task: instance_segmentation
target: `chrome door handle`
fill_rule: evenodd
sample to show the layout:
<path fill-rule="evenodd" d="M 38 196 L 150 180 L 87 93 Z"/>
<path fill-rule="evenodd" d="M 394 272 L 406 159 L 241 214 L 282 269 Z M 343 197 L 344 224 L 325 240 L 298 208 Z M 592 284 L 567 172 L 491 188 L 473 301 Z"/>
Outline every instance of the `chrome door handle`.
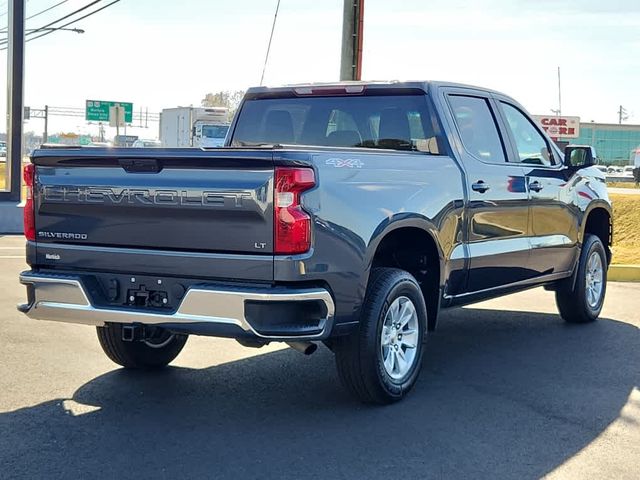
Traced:
<path fill-rule="evenodd" d="M 540 182 L 536 181 L 529 184 L 529 189 L 535 192 L 539 192 L 543 189 L 543 185 Z"/>
<path fill-rule="evenodd" d="M 484 193 L 491 188 L 491 187 L 482 180 L 480 180 L 475 183 L 472 184 L 471 189 L 475 191 L 480 193 Z"/>

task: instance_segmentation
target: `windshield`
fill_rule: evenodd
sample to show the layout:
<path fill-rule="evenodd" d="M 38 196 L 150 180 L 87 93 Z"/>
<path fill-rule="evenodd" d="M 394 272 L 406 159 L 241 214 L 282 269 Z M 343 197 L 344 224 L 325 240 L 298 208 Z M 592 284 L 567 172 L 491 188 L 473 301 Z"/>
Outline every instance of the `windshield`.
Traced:
<path fill-rule="evenodd" d="M 231 146 L 241 146 L 279 144 L 348 147 L 383 148 L 401 150 L 418 150 L 439 154 L 436 129 L 425 95 L 380 95 L 320 97 L 298 97 L 254 99 L 245 102 L 240 113 Z"/>
<path fill-rule="evenodd" d="M 230 126 L 226 125 L 204 125 L 202 128 L 202 136 L 209 138 L 220 138 L 224 139 Z"/>

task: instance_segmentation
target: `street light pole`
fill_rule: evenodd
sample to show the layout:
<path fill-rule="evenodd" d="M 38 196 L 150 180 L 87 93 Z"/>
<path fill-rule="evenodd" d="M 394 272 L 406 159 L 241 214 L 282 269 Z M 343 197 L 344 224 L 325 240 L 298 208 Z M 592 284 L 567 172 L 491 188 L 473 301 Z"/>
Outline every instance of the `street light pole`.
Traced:
<path fill-rule="evenodd" d="M 23 84 L 24 76 L 25 12 L 25 0 L 9 0 L 8 23 L 7 92 L 7 108 L 8 116 L 7 131 L 8 135 L 7 142 L 7 156 L 9 167 L 9 201 L 20 201 L 21 187 L 22 143 L 23 131 L 23 121 L 24 107 L 23 102 L 24 88 Z"/>

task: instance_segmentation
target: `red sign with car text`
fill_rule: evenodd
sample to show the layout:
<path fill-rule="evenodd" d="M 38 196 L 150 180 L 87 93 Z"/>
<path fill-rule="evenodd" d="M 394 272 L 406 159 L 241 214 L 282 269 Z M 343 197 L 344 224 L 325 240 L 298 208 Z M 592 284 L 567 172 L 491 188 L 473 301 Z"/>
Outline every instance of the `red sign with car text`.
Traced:
<path fill-rule="evenodd" d="M 533 115 L 534 120 L 545 130 L 550 137 L 556 138 L 560 137 L 565 138 L 575 138 L 579 137 L 580 129 L 580 117 L 568 116 L 545 116 Z"/>

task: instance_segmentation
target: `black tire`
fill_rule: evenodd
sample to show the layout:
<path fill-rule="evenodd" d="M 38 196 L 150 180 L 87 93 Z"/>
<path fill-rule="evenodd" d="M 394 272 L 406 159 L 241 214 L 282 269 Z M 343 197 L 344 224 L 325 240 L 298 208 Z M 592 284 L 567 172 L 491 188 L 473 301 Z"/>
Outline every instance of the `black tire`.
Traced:
<path fill-rule="evenodd" d="M 607 281 L 607 257 L 604 246 L 599 237 L 586 233 L 582 248 L 576 274 L 575 283 L 572 277 L 562 282 L 556 290 L 556 303 L 561 316 L 567 323 L 587 323 L 595 321 L 601 312 L 605 297 Z M 589 303 L 587 286 L 588 278 L 588 264 L 593 255 L 599 255 L 602 268 L 602 287 L 600 297 L 597 302 Z"/>
<path fill-rule="evenodd" d="M 115 363 L 127 368 L 136 369 L 151 369 L 164 367 L 174 360 L 183 348 L 187 340 L 187 335 L 172 334 L 160 328 L 156 329 L 155 336 L 147 341 L 122 341 L 122 324 L 111 323 L 101 327 L 97 327 L 97 335 L 101 346 L 106 355 Z"/>
<path fill-rule="evenodd" d="M 336 357 L 337 368 L 341 381 L 348 391 L 364 403 L 388 404 L 402 399 L 414 385 L 420 372 L 423 356 L 427 322 L 427 313 L 424 299 L 418 283 L 412 275 L 405 271 L 393 268 L 375 268 L 371 273 L 358 328 L 352 335 L 335 338 L 334 349 Z M 401 296 L 408 298 L 414 306 L 417 317 L 418 328 L 415 354 L 410 368 L 402 378 L 396 379 L 392 378 L 385 368 L 381 343 L 383 325 L 390 307 L 396 299 L 402 300 Z"/>

